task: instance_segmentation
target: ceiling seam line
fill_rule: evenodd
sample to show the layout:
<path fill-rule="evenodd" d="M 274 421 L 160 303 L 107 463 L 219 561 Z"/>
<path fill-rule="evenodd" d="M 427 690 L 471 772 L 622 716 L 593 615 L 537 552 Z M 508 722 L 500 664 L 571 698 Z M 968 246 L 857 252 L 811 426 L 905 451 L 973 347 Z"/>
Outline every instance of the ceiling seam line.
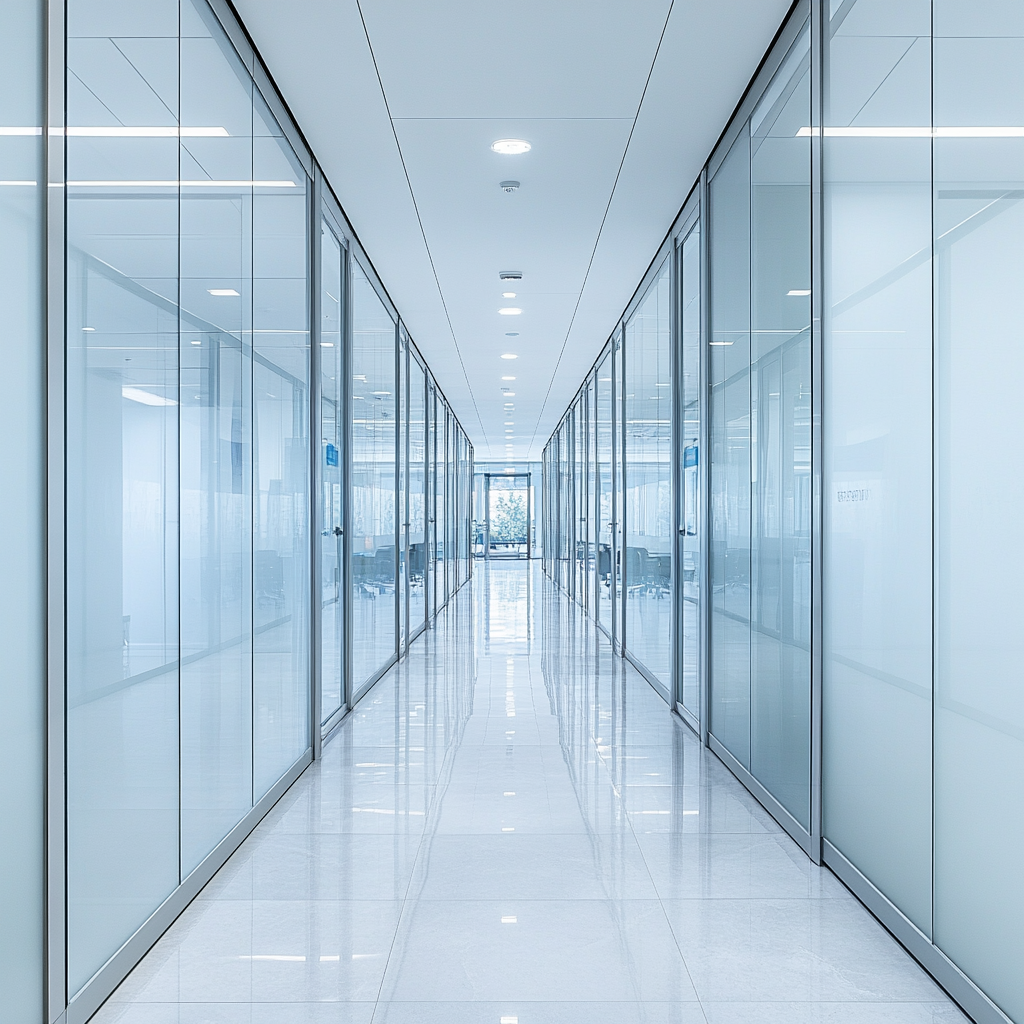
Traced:
<path fill-rule="evenodd" d="M 598 230 L 597 235 L 571 319 L 546 391 L 530 443 L 530 452 L 532 452 L 555 378 L 561 363 L 581 302 L 614 197 L 628 151 L 661 49 L 674 6 L 675 0 L 671 0 L 640 99 L 624 148 L 623 153 Z"/>
<path fill-rule="evenodd" d="M 485 444 L 490 447 L 478 405 L 446 303 L 420 213 L 406 162 L 386 93 L 360 0 L 355 0 L 381 93 L 400 159 L 417 220 L 439 296 L 463 373 Z"/>

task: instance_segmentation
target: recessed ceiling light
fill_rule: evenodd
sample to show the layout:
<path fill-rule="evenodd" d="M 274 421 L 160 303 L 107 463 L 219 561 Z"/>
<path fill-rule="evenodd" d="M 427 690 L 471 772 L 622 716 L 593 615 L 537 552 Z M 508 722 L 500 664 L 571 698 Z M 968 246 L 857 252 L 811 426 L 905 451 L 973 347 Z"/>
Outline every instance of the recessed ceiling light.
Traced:
<path fill-rule="evenodd" d="M 517 293 L 513 292 L 503 292 L 502 295 L 503 298 L 511 299 L 516 297 Z"/>
<path fill-rule="evenodd" d="M 215 289 L 208 289 L 208 293 L 212 296 L 221 297 L 238 297 L 240 293 L 236 290 L 231 288 L 218 289 L 214 288 Z"/>
<path fill-rule="evenodd" d="M 500 139 L 491 144 L 492 151 L 502 155 L 519 155 L 527 152 L 531 149 L 531 145 L 524 140 L 518 139 Z"/>
<path fill-rule="evenodd" d="M 516 376 L 509 376 L 507 375 L 500 378 L 504 381 L 512 381 L 516 380 Z"/>
<path fill-rule="evenodd" d="M 321 347 L 332 348 L 334 347 L 334 343 L 332 342 L 322 342 L 320 343 Z"/>
<path fill-rule="evenodd" d="M 498 310 L 498 314 L 505 316 L 516 315 L 520 315 L 522 312 L 521 308 L 515 307 L 503 307 Z"/>
<path fill-rule="evenodd" d="M 507 391 L 503 393 L 508 397 L 515 397 L 515 392 Z"/>
<path fill-rule="evenodd" d="M 501 354 L 501 358 L 507 360 L 513 360 L 518 358 L 517 354 L 509 353 Z"/>
<path fill-rule="evenodd" d="M 794 289 L 787 292 L 787 296 L 808 296 L 812 293 L 810 289 Z"/>
<path fill-rule="evenodd" d="M 390 396 L 391 393 L 388 391 L 373 391 L 373 395 L 377 396 L 381 396 L 385 397 Z"/>
<path fill-rule="evenodd" d="M 199 340 L 191 340 L 191 345 L 195 346 L 199 346 L 201 345 L 201 341 Z"/>

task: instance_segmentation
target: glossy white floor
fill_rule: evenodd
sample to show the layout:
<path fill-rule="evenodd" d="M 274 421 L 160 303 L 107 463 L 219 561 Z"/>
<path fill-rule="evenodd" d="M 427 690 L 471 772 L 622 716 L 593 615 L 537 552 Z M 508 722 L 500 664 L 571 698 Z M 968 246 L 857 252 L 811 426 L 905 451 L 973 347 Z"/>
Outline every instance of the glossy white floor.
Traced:
<path fill-rule="evenodd" d="M 402 663 L 379 683 L 326 746 L 324 760 L 312 766 L 94 1018 L 103 1024 L 613 1024 L 762 1024 L 960 1022 L 966 1018 L 827 870 L 815 868 L 720 763 L 678 722 L 651 688 L 619 659 L 533 565 L 478 562 L 474 580 Z"/>

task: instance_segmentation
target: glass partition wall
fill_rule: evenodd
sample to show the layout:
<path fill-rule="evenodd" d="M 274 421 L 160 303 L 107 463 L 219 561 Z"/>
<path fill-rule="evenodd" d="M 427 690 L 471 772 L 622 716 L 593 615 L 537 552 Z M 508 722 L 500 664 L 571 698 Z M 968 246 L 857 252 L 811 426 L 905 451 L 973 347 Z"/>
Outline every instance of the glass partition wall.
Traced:
<path fill-rule="evenodd" d="M 816 0 L 796 5 L 704 169 L 676 224 L 545 448 L 543 510 L 546 572 L 597 621 L 616 651 L 633 663 L 813 858 L 829 865 L 977 1021 L 1024 1021 L 1024 898 L 1017 861 L 1024 838 L 1024 705 L 1019 684 L 1021 592 L 1014 582 L 1013 520 L 1022 495 L 1016 466 L 1024 422 L 1019 400 L 1021 231 L 1024 155 L 1024 30 L 1019 11 L 931 0 L 894 5 Z M 585 570 L 593 543 L 594 580 Z"/>
<path fill-rule="evenodd" d="M 64 478 L 64 660 L 61 769 L 66 758 L 66 847 L 53 857 L 49 898 L 66 912 L 66 935 L 50 938 L 51 1002 L 74 1024 L 86 1019 L 318 751 L 324 735 L 389 665 L 470 575 L 469 538 L 472 447 L 374 273 L 283 106 L 231 16 L 201 0 L 157 0 L 134 10 L 93 0 L 67 0 L 65 132 L 58 130 L 67 172 L 60 218 L 66 232 L 62 342 L 65 429 Z"/>

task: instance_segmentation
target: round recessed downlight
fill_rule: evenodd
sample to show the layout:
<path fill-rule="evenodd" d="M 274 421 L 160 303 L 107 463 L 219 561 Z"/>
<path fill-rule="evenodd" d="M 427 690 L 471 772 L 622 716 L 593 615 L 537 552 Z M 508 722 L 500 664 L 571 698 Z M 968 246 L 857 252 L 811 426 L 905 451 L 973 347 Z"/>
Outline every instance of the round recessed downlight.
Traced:
<path fill-rule="evenodd" d="M 521 308 L 515 307 L 503 307 L 498 310 L 498 313 L 503 316 L 520 315 L 522 312 Z"/>
<path fill-rule="evenodd" d="M 513 360 L 518 358 L 517 354 L 511 353 L 505 353 L 500 357 L 506 360 Z"/>
<path fill-rule="evenodd" d="M 491 148 L 493 152 L 503 155 L 519 155 L 527 152 L 531 149 L 531 145 L 524 140 L 518 139 L 500 139 L 491 144 Z"/>
<path fill-rule="evenodd" d="M 516 376 L 507 376 L 507 375 L 500 378 L 504 381 L 512 381 L 516 380 Z"/>
<path fill-rule="evenodd" d="M 504 292 L 501 297 L 510 299 L 516 297 L 516 292 Z"/>

